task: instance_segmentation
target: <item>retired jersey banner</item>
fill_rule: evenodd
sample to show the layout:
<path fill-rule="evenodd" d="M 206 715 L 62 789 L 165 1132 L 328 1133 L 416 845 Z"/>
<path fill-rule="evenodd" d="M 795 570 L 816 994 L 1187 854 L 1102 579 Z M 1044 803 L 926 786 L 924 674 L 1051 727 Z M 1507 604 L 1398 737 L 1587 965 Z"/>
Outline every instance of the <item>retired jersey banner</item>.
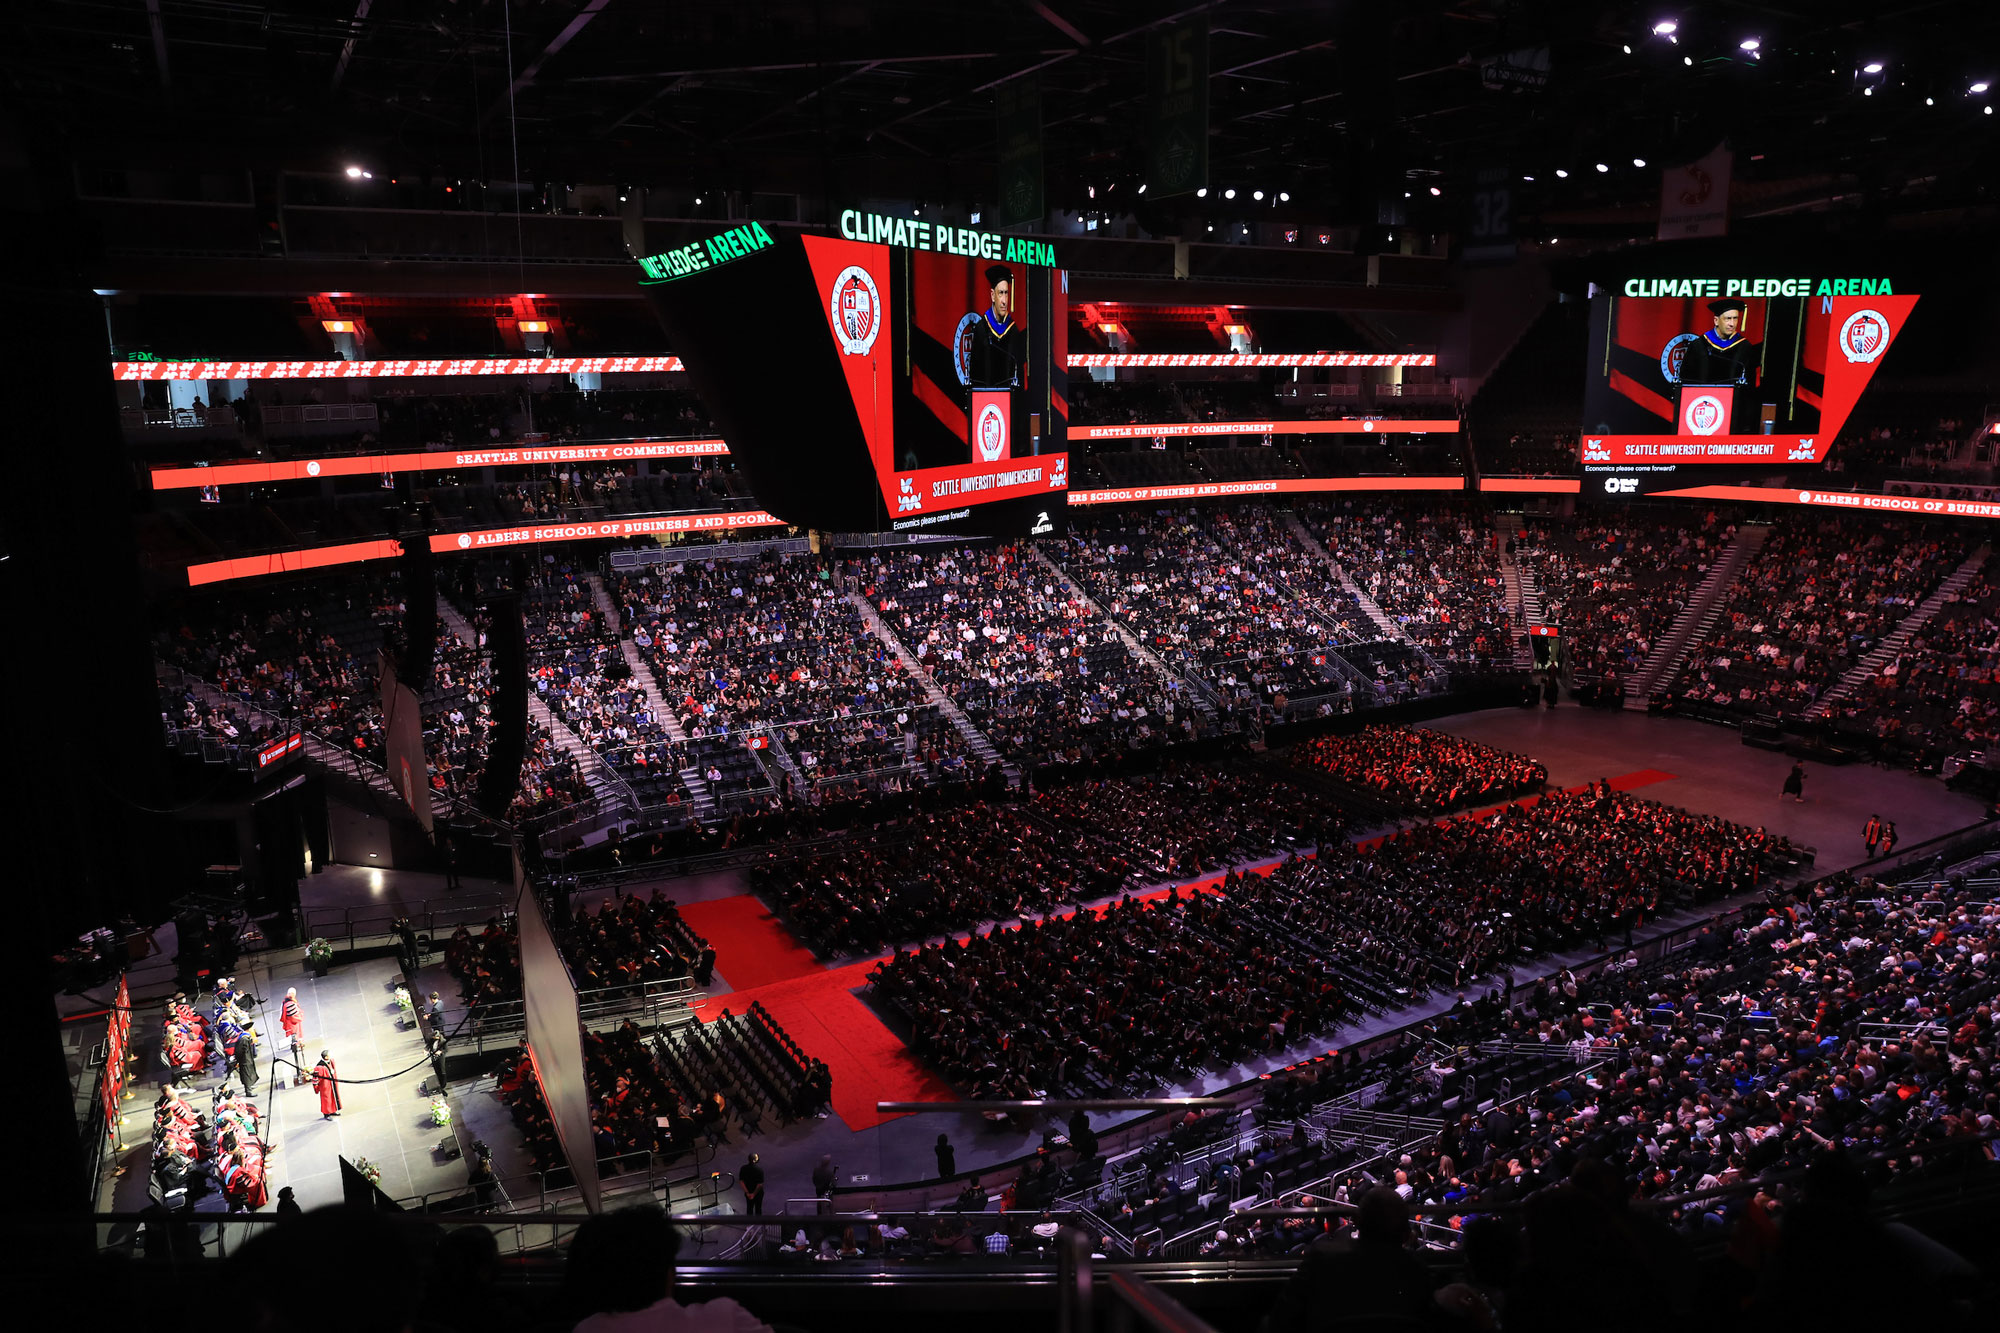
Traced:
<path fill-rule="evenodd" d="M 629 356 L 412 360 L 238 361 L 114 361 L 114 381 L 194 380 L 353 379 L 470 376 L 667 373 L 683 370 L 678 356 Z"/>
<path fill-rule="evenodd" d="M 1666 168 L 1662 173 L 1661 201 L 1657 233 L 1658 240 L 1684 239 L 1727 235 L 1733 153 L 1720 145 L 1703 159 L 1683 166 Z"/>

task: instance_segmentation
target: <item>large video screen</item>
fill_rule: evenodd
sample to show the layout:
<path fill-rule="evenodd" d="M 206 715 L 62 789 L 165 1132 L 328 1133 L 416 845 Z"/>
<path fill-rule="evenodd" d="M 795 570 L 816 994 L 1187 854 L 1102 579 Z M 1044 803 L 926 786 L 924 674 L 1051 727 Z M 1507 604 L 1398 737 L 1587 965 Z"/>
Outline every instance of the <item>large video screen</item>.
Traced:
<path fill-rule="evenodd" d="M 1046 259 L 1047 246 L 966 231 L 956 253 L 935 248 L 949 230 L 941 227 L 924 234 L 933 247 L 807 235 L 804 245 L 884 504 L 890 530 L 964 530 L 980 507 L 1006 503 L 1023 508 L 1021 531 L 1062 532 L 1068 482 L 1066 378 L 1067 274 L 1046 264 L 1025 262 L 1023 254 Z M 849 215 L 843 230 L 866 236 L 866 215 Z"/>
<path fill-rule="evenodd" d="M 1630 277 L 1595 289 L 1591 314 L 1591 339 L 1580 450 L 1584 473 L 1619 477 L 1614 494 L 1657 490 L 1683 468 L 1729 465 L 1777 470 L 1818 467 L 1914 307 L 1918 297 L 1894 291 L 1891 279 L 1800 276 Z"/>

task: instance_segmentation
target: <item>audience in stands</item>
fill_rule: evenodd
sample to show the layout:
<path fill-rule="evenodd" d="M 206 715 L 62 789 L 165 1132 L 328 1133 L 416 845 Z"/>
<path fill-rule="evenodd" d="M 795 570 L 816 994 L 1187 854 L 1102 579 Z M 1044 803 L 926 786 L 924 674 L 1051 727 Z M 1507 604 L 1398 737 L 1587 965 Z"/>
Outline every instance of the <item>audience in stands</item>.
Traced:
<path fill-rule="evenodd" d="M 1456 670 L 1483 671 L 1509 666 L 1516 629 L 1508 610 L 1498 556 L 1498 541 L 1487 514 L 1472 503 L 1446 503 L 1420 509 L 1389 502 L 1312 502 L 1300 510 L 1304 523 L 1393 622 L 1432 657 Z"/>
<path fill-rule="evenodd" d="M 1718 711 L 1726 715 L 1806 712 L 1930 594 L 1967 552 L 1969 538 L 1935 522 L 1871 516 L 1867 519 L 1810 517 L 1774 525 L 1762 548 L 1738 575 L 1723 604 L 1721 617 L 1690 653 L 1669 693 L 1676 708 Z"/>

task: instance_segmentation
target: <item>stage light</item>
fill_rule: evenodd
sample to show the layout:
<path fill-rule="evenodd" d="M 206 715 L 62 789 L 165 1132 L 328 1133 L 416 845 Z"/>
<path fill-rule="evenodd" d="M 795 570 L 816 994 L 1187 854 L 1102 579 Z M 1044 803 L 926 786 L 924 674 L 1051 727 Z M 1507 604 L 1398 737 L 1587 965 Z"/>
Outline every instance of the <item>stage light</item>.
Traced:
<path fill-rule="evenodd" d="M 1087 197 L 1095 199 L 1095 191 L 1094 186 L 1087 186 Z"/>
<path fill-rule="evenodd" d="M 1428 190 L 1432 197 L 1440 197 L 1442 193 L 1441 187 L 1433 186 Z"/>
<path fill-rule="evenodd" d="M 1147 185 L 1144 181 L 1137 188 L 1137 194 L 1143 195 L 1146 191 Z"/>
<path fill-rule="evenodd" d="M 1634 168 L 1643 168 L 1647 165 L 1645 159 L 1635 156 L 1632 160 Z"/>
<path fill-rule="evenodd" d="M 1265 196 L 1264 191 L 1258 189 L 1253 192 L 1253 200 L 1261 202 Z"/>
<path fill-rule="evenodd" d="M 1215 229 L 1213 224 L 1211 223 L 1207 225 L 1207 230 L 1209 233 L 1213 233 Z"/>
<path fill-rule="evenodd" d="M 1878 62 L 1871 62 L 1863 67 L 1863 72 L 1871 75 L 1880 74 L 1884 67 L 1882 63 Z"/>
<path fill-rule="evenodd" d="M 1533 182 L 1536 178 L 1532 175 L 1523 175 L 1522 180 L 1529 182 Z"/>
<path fill-rule="evenodd" d="M 539 333 L 546 334 L 549 330 L 549 321 L 538 319 L 518 320 L 517 328 L 520 333 Z"/>
<path fill-rule="evenodd" d="M 1655 35 L 1669 36 L 1676 33 L 1678 24 L 1674 21 L 1669 19 L 1656 22 L 1651 29 Z"/>
<path fill-rule="evenodd" d="M 353 333 L 357 330 L 354 321 L 345 319 L 325 319 L 321 321 L 324 330 L 329 333 Z"/>
<path fill-rule="evenodd" d="M 1632 49 L 1629 44 L 1625 44 L 1622 49 L 1624 54 L 1628 55 L 1632 54 Z"/>
<path fill-rule="evenodd" d="M 1201 187 L 1196 192 L 1197 198 L 1205 198 L 1208 192 L 1207 187 Z"/>
<path fill-rule="evenodd" d="M 1232 187 L 1225 190 L 1223 196 L 1227 200 L 1233 200 L 1236 195 L 1236 191 Z"/>
<path fill-rule="evenodd" d="M 1694 63 L 1691 56 L 1684 56 L 1683 58 L 1684 66 L 1688 66 L 1691 67 Z"/>
<path fill-rule="evenodd" d="M 1874 90 L 1872 86 L 1863 89 L 1864 96 L 1871 96 Z"/>
<path fill-rule="evenodd" d="M 1608 173 L 1610 169 L 1608 165 L 1600 162 L 1596 164 L 1596 170 L 1600 173 Z"/>
<path fill-rule="evenodd" d="M 1555 175 L 1560 179 L 1567 179 L 1569 175 L 1566 169 L 1557 169 Z"/>
<path fill-rule="evenodd" d="M 981 221 L 982 213 L 977 210 L 973 210 L 969 216 L 969 221 L 971 225 L 978 225 Z"/>
<path fill-rule="evenodd" d="M 1279 202 L 1289 202 L 1290 198 L 1289 192 L 1281 191 L 1278 195 Z"/>
<path fill-rule="evenodd" d="M 1984 94 L 1989 90 L 1990 84 L 1984 80 L 1970 85 L 1969 92 L 1976 95 L 1980 94 Z"/>
<path fill-rule="evenodd" d="M 1754 53 L 1760 50 L 1761 43 L 1759 39 L 1754 37 L 1744 39 L 1739 45 L 1739 49 L 1748 52 Z"/>
<path fill-rule="evenodd" d="M 351 165 L 346 168 L 346 174 L 349 179 L 361 179 L 364 173 L 362 167 Z"/>
<path fill-rule="evenodd" d="M 703 205 L 703 198 L 697 195 L 694 199 L 694 203 L 697 207 Z"/>
<path fill-rule="evenodd" d="M 1927 97 L 1926 100 L 1926 106 L 1930 107 L 1934 106 L 1934 99 Z"/>

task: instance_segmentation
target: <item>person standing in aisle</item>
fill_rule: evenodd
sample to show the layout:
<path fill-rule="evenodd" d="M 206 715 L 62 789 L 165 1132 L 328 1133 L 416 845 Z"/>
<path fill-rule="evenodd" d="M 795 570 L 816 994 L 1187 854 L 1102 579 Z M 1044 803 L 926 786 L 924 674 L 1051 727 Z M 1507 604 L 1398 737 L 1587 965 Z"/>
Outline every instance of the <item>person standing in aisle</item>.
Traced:
<path fill-rule="evenodd" d="M 1780 796 L 1791 796 L 1797 803 L 1803 803 L 1803 787 L 1806 775 L 1803 765 L 1795 762 L 1784 782 Z"/>
<path fill-rule="evenodd" d="M 758 1154 L 752 1153 L 737 1175 L 745 1198 L 745 1211 L 747 1216 L 762 1216 L 765 1193 L 765 1177 Z"/>
<path fill-rule="evenodd" d="M 323 1119 L 331 1119 L 341 1113 L 341 1103 L 336 1066 L 328 1050 L 323 1050 L 319 1061 L 312 1071 L 313 1086 L 319 1098 Z"/>
<path fill-rule="evenodd" d="M 1883 830 L 1883 823 L 1878 815 L 1871 815 L 1863 830 L 1864 842 L 1869 860 L 1877 856 Z"/>

